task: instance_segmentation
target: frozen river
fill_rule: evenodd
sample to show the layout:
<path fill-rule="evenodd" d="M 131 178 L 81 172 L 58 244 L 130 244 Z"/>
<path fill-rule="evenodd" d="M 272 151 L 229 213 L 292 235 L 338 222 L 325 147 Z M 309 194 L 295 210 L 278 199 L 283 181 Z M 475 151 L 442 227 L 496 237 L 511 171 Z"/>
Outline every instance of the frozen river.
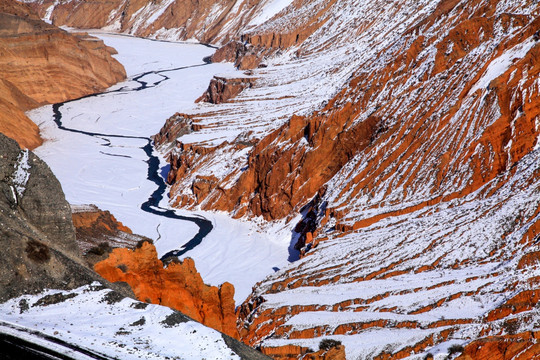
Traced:
<path fill-rule="evenodd" d="M 213 48 L 197 44 L 162 42 L 109 34 L 95 34 L 118 51 L 117 59 L 126 67 L 128 80 L 113 87 L 101 94 L 61 104 L 39 108 L 28 113 L 31 119 L 39 125 L 45 143 L 34 152 L 47 162 L 62 184 L 67 200 L 72 204 L 95 204 L 101 209 L 111 211 L 117 219 L 137 233 L 154 239 L 159 256 L 178 249 L 180 255 L 192 257 L 205 282 L 215 285 L 228 281 L 235 285 L 237 303 L 246 297 L 255 283 L 287 263 L 290 232 L 285 229 L 279 232 L 279 225 L 263 231 L 255 222 L 230 219 L 225 213 L 180 211 L 168 208 L 167 190 L 160 176 L 166 175 L 166 162 L 149 147 L 149 137 L 157 133 L 167 118 L 177 112 L 188 112 L 195 107 L 194 100 L 201 95 L 214 75 L 235 72 L 232 64 L 207 64 L 202 60 L 214 52 Z M 157 196 L 160 186 L 164 197 Z"/>

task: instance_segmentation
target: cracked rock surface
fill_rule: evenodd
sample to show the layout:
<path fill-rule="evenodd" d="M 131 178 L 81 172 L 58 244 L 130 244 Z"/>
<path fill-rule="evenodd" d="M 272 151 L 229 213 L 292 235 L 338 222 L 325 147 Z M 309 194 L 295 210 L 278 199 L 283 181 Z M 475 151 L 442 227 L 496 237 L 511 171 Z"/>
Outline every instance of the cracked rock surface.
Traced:
<path fill-rule="evenodd" d="M 72 223 L 70 207 L 65 198 L 60 184 L 47 165 L 30 151 L 20 149 L 14 140 L 0 134 L 0 244 L 2 248 L 0 255 L 0 302 L 28 293 L 36 293 L 46 288 L 71 289 L 96 280 L 104 281 L 86 266 L 79 256 L 79 250 L 75 240 L 75 230 Z"/>

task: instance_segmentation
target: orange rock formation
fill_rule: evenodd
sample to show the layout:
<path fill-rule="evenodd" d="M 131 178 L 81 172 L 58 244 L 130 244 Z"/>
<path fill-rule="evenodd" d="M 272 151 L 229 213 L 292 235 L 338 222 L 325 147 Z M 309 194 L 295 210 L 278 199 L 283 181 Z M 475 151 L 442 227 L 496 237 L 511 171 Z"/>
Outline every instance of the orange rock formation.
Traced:
<path fill-rule="evenodd" d="M 141 246 L 133 250 L 122 248 L 114 249 L 109 258 L 96 264 L 94 268 L 101 276 L 112 282 L 123 281 L 129 284 L 139 300 L 171 307 L 204 324 L 228 335 L 237 338 L 234 296 L 234 286 L 227 282 L 218 287 L 206 285 L 197 271 L 193 259 L 187 258 L 183 262 L 171 261 L 165 268 L 162 262 L 158 259 L 155 247 L 149 242 L 144 242 Z"/>
<path fill-rule="evenodd" d="M 103 260 L 113 248 L 134 248 L 139 241 L 147 240 L 147 238 L 132 233 L 131 229 L 125 226 L 120 222 L 108 211 L 103 211 L 92 205 L 84 205 L 82 206 L 72 206 L 72 218 L 76 233 L 77 242 L 88 263 L 93 266 L 97 262 Z"/>
<path fill-rule="evenodd" d="M 251 86 L 253 79 L 247 78 L 229 78 L 219 77 L 215 76 L 211 81 L 208 88 L 203 95 L 196 100 L 196 102 L 207 102 L 215 104 L 226 102 L 238 95 L 243 90 Z"/>
<path fill-rule="evenodd" d="M 315 352 L 311 349 L 292 345 L 284 345 L 286 346 L 277 347 L 261 348 L 262 353 L 271 357 L 275 360 L 294 360 L 298 359 L 307 360 L 346 360 L 345 348 L 342 344 L 327 350 L 320 350 Z"/>
<path fill-rule="evenodd" d="M 73 223 L 77 231 L 81 235 L 86 232 L 98 231 L 101 232 L 107 232 L 111 233 L 115 231 L 120 231 L 132 234 L 132 230 L 125 226 L 120 222 L 118 222 L 114 216 L 110 212 L 98 210 L 97 209 L 93 211 L 77 212 L 72 214 Z"/>
<path fill-rule="evenodd" d="M 31 109 L 43 104 L 60 102 L 98 92 L 125 78 L 126 74 L 121 64 L 111 57 L 115 50 L 105 46 L 102 41 L 84 34 L 73 35 L 41 21 L 26 5 L 10 0 L 0 3 L 0 21 L 3 25 L 0 32 L 0 109 L 2 114 L 0 118 L 0 131 L 15 139 L 23 146 L 31 149 L 41 145 L 38 127 L 24 115 L 24 111 Z"/>
<path fill-rule="evenodd" d="M 466 346 L 462 354 L 455 359 L 458 360 L 526 360 L 537 359 L 540 355 L 540 332 L 528 332 L 514 335 L 502 336 L 496 336 L 488 337 L 476 340 Z"/>
<path fill-rule="evenodd" d="M 32 5 L 39 13 L 43 17 L 52 5 L 54 9 L 51 15 L 52 23 L 58 26 L 65 25 L 72 27 L 84 29 L 93 29 L 108 26 L 115 26 L 120 32 L 128 32 L 138 36 L 165 36 L 170 28 L 176 38 L 181 39 L 197 38 L 199 41 L 209 43 L 226 42 L 245 24 L 249 21 L 249 17 L 241 15 L 252 11 L 257 2 L 245 1 L 234 7 L 235 3 L 227 1 L 204 0 L 195 2 L 187 1 L 173 1 L 155 17 L 151 17 L 159 8 L 160 2 L 148 0 L 105 0 L 58 2 L 50 0 L 32 2 Z M 88 16 L 91 12 L 92 16 Z"/>

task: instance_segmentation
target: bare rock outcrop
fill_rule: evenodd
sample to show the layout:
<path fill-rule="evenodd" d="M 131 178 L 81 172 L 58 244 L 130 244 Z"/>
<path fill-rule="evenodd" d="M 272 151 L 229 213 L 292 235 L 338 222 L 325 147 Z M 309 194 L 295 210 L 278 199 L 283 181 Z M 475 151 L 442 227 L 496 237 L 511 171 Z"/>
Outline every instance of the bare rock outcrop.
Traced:
<path fill-rule="evenodd" d="M 220 48 L 211 56 L 210 60 L 215 63 L 222 62 L 230 62 L 234 63 L 235 67 L 241 70 L 255 69 L 260 65 L 263 57 L 266 53 L 271 52 L 271 49 L 266 49 L 262 47 L 255 47 L 243 42 L 237 41 L 231 41 Z"/>
<path fill-rule="evenodd" d="M 114 50 L 104 45 L 102 41 L 84 34 L 74 35 L 41 21 L 26 5 L 10 0 L 0 3 L 0 21 L 2 25 L 0 33 L 0 106 L 2 115 L 0 119 L 0 131 L 17 140 L 21 146 L 32 149 L 41 144 L 38 127 L 25 116 L 25 111 L 47 103 L 56 103 L 101 91 L 125 78 L 126 76 L 123 66 L 112 57 Z"/>
<path fill-rule="evenodd" d="M 233 285 L 227 282 L 218 287 L 206 285 L 197 271 L 193 259 L 187 258 L 182 262 L 175 260 L 168 262 L 166 266 L 158 258 L 155 247 L 149 242 L 145 241 L 133 250 L 122 248 L 113 250 L 107 259 L 96 264 L 94 268 L 100 275 L 111 282 L 122 281 L 129 284 L 139 300 L 171 307 L 206 325 L 237 339 L 239 334 L 236 329 L 236 321 Z"/>
<path fill-rule="evenodd" d="M 539 332 L 527 332 L 513 335 L 499 336 L 492 336 L 483 338 L 476 340 L 465 346 L 463 352 L 459 356 L 454 359 L 459 360 L 518 360 L 535 359 L 540 353 Z"/>
<path fill-rule="evenodd" d="M 245 89 L 251 87 L 254 79 L 248 78 L 229 78 L 216 76 L 211 80 L 208 88 L 203 95 L 196 100 L 196 102 L 206 102 L 216 104 L 227 102 L 232 99 Z"/>
<path fill-rule="evenodd" d="M 148 240 L 147 238 L 133 233 L 130 229 L 117 220 L 109 211 L 103 211 L 93 205 L 72 205 L 72 218 L 76 233 L 76 237 L 77 243 L 85 259 L 92 268 L 94 264 L 107 258 L 110 252 L 115 248 L 133 248 L 141 241 Z"/>
<path fill-rule="evenodd" d="M 86 265 L 80 256 L 79 249 L 75 240 L 75 231 L 71 218 L 71 209 L 65 198 L 60 184 L 47 165 L 31 152 L 27 150 L 21 150 L 15 141 L 0 133 L 0 241 L 2 245 L 0 277 L 0 301 L 25 294 L 37 293 L 46 288 L 70 289 L 102 279 Z"/>
<path fill-rule="evenodd" d="M 286 346 L 266 347 L 262 347 L 261 349 L 263 353 L 275 360 L 293 360 L 297 359 L 306 360 L 346 360 L 345 346 L 339 345 L 326 349 L 322 349 L 315 351 L 312 349 L 300 346 L 290 345 L 284 345 Z"/>

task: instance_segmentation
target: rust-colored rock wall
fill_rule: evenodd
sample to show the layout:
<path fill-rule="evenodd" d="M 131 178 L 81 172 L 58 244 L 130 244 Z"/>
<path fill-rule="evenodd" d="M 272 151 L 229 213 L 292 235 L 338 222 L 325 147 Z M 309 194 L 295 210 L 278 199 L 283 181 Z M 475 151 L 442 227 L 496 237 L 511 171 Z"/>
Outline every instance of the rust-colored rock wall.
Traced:
<path fill-rule="evenodd" d="M 311 349 L 293 345 L 286 345 L 279 347 L 262 347 L 261 349 L 262 353 L 269 356 L 275 360 L 294 360 L 298 359 L 307 360 L 346 360 L 345 348 L 342 344 L 327 350 L 322 349 L 315 352 Z"/>
<path fill-rule="evenodd" d="M 3 52 L 0 62 L 0 73 L 3 79 L 8 81 L 19 89 L 26 95 L 40 104 L 60 102 L 100 91 L 125 78 L 125 72 L 121 64 L 112 58 L 112 50 L 104 45 L 102 41 L 83 34 L 79 35 L 72 35 L 41 22 L 35 23 L 20 19 L 14 19 L 16 27 L 19 21 L 28 22 L 37 29 L 31 32 L 17 33 L 12 36 L 0 37 L 0 46 Z M 3 14 L 6 19 L 13 16 Z"/>
<path fill-rule="evenodd" d="M 333 15 L 328 11 L 336 4 L 335 0 L 326 2 L 322 5 L 313 5 L 307 0 L 298 0 L 291 2 L 290 11 L 286 13 L 288 24 L 284 28 L 279 15 L 269 19 L 269 25 L 262 27 L 249 23 L 263 12 L 269 10 L 263 8 L 270 2 L 266 1 L 241 1 L 235 2 L 220 0 L 204 0 L 195 2 L 178 0 L 170 2 L 162 0 L 100 0 L 59 2 L 51 0 L 33 0 L 28 3 L 43 17 L 48 16 L 53 23 L 58 26 L 64 25 L 82 29 L 106 28 L 139 36 L 185 40 L 194 38 L 204 43 L 225 44 L 230 41 L 240 40 L 258 48 L 271 49 L 286 48 L 301 44 Z M 296 16 L 295 11 L 307 7 L 311 8 L 301 16 Z M 257 61 L 253 59 L 249 61 L 252 65 Z"/>
<path fill-rule="evenodd" d="M 236 211 L 237 217 L 245 214 L 246 206 L 254 215 L 261 215 L 268 219 L 284 218 L 300 205 L 305 203 L 357 153 L 372 143 L 381 127 L 378 117 L 371 117 L 362 122 L 353 124 L 351 120 L 354 114 L 352 105 L 335 111 L 331 116 L 315 116 L 309 119 L 293 115 L 290 121 L 257 144 L 250 156 L 248 169 L 243 173 L 234 188 L 226 192 L 213 193 L 205 203 L 205 208 L 232 211 Z M 301 139 L 306 139 L 309 146 L 297 145 Z M 297 144 L 296 146 L 283 146 L 284 143 Z M 170 161 L 175 163 L 175 154 Z M 171 192 L 175 194 L 174 184 Z"/>
<path fill-rule="evenodd" d="M 131 230 L 116 219 L 110 212 L 101 210 L 92 205 L 72 205 L 72 218 L 76 233 L 77 242 L 87 262 L 92 266 L 96 263 L 106 258 L 113 248 L 134 248 L 140 241 L 149 240 L 141 235 L 133 234 Z"/>
<path fill-rule="evenodd" d="M 165 268 L 162 262 L 158 259 L 155 247 L 149 242 L 144 242 L 141 246 L 133 250 L 122 248 L 114 249 L 107 259 L 96 264 L 93 269 L 110 282 L 122 281 L 127 282 L 131 287 L 139 300 L 171 307 L 206 325 L 233 337 L 238 338 L 238 333 L 236 329 L 236 322 L 234 297 L 234 286 L 227 282 L 218 287 L 206 285 L 197 271 L 193 260 L 188 258 L 181 262 L 175 261 L 169 262 Z"/>
<path fill-rule="evenodd" d="M 214 179 L 212 187 L 188 200 L 184 190 L 181 205 L 196 204 L 208 209 L 226 210 L 238 216 L 262 215 L 269 220 L 285 218 L 299 210 L 318 193 L 325 193 L 322 200 L 328 203 L 323 216 L 331 216 L 336 223 L 323 229 L 331 234 L 332 243 L 297 265 L 262 282 L 239 311 L 241 337 L 250 344 L 264 347 L 265 341 L 312 338 L 327 335 L 354 335 L 372 328 L 434 329 L 434 333 L 391 350 L 372 354 L 374 358 L 396 359 L 424 352 L 475 321 L 486 324 L 482 334 L 501 334 L 518 318 L 530 326 L 538 299 L 536 272 L 528 268 L 537 264 L 537 207 L 520 208 L 512 198 L 517 191 L 537 187 L 538 171 L 525 173 L 524 168 L 537 154 L 539 134 L 540 102 L 538 87 L 540 47 L 538 40 L 540 21 L 537 16 L 509 13 L 495 14 L 501 2 L 441 1 L 434 12 L 409 29 L 400 40 L 371 58 L 373 62 L 386 59 L 383 67 L 356 70 L 346 87 L 322 108 L 308 116 L 292 116 L 287 123 L 255 143 L 249 155 L 246 167 L 233 185 L 228 179 Z M 361 312 L 372 304 L 397 294 L 383 290 L 371 298 L 360 297 L 328 305 L 318 305 L 314 290 L 312 304 L 290 297 L 291 305 L 274 294 L 294 293 L 295 289 L 319 287 L 384 279 L 432 271 L 475 269 L 479 265 L 514 261 L 512 256 L 517 256 L 510 272 L 514 279 L 500 279 L 502 285 L 487 292 L 493 295 L 507 292 L 509 298 L 500 306 L 492 305 L 483 316 L 417 321 L 385 320 L 384 313 L 415 315 L 436 312 L 455 300 L 479 295 L 478 290 L 452 291 L 451 283 L 436 285 L 449 291 L 416 309 L 400 308 L 397 301 L 387 308 L 371 307 L 381 319 L 326 326 L 288 325 L 309 312 Z M 183 144 L 171 155 L 173 194 L 181 193 L 180 183 L 191 168 L 184 166 L 186 159 L 196 158 L 190 148 L 197 148 L 197 144 Z M 475 239 L 483 236 L 488 250 L 478 247 L 476 254 L 445 260 L 461 240 L 466 239 L 461 248 L 478 246 Z M 299 358 L 305 350 L 295 344 L 266 350 L 284 358 Z M 482 223 L 480 218 L 496 211 L 506 212 L 506 217 L 495 223 Z M 419 219 L 417 231 L 401 236 L 401 231 L 412 218 Z M 448 207 L 460 208 L 452 216 L 437 218 L 434 214 L 445 211 Z M 485 235 L 481 229 L 485 226 L 501 230 Z M 349 239 L 341 255 L 339 251 L 341 237 Z M 401 240 L 388 247 L 380 238 Z M 305 238 L 314 241 L 312 229 L 306 229 Z M 407 288 L 403 293 L 421 292 L 420 288 Z M 468 211 L 476 214 L 464 220 L 459 219 Z M 435 229 L 435 219 L 442 220 L 444 225 Z M 529 255 L 518 262 L 523 250 Z M 269 40 L 265 46 L 279 46 Z M 325 256 L 330 247 L 334 252 Z"/>
<path fill-rule="evenodd" d="M 495 4 L 475 8 L 471 5 L 452 18 L 449 30 L 441 40 L 436 36 L 415 36 L 418 30 L 427 26 L 423 20 L 407 34 L 405 45 L 398 52 L 390 51 L 392 58 L 386 66 L 375 72 L 365 72 L 359 69 L 346 88 L 339 93 L 322 109 L 307 117 L 293 116 L 289 122 L 259 141 L 250 153 L 247 168 L 232 187 L 218 181 L 206 198 L 198 198 L 195 203 L 206 209 L 226 210 L 240 216 L 249 213 L 271 219 L 283 218 L 296 211 L 310 199 L 353 158 L 358 159 L 338 186 L 339 192 L 333 195 L 335 202 L 342 202 L 362 198 L 362 208 L 379 208 L 381 196 L 387 207 L 398 206 L 406 201 L 417 204 L 410 208 L 388 213 L 394 215 L 415 211 L 424 206 L 468 195 L 494 179 L 516 163 L 536 146 L 538 130 L 535 122 L 540 113 L 535 82 L 539 75 L 539 46 L 533 46 L 523 58 L 516 59 L 505 72 L 493 79 L 486 94 L 474 87 L 491 64 L 507 50 L 520 45 L 536 32 L 540 19 L 517 15 L 493 16 Z M 472 55 L 480 43 L 492 40 L 496 31 L 514 29 L 514 34 L 503 39 L 490 54 Z M 353 228 L 364 227 L 382 219 L 387 215 L 378 215 L 372 219 L 356 219 Z M 428 56 L 420 57 L 421 49 L 436 42 L 434 60 Z M 168 177 L 181 185 L 182 175 L 174 172 Z M 465 56 L 476 56 L 476 62 L 464 64 L 460 61 Z M 445 16 L 441 6 L 432 16 Z M 173 185 L 172 194 L 182 192 Z M 178 163 L 179 159 L 172 156 L 171 163 Z M 410 76 L 417 78 L 416 82 L 410 82 Z M 179 151 L 178 157 L 189 156 Z M 194 204 L 192 199 L 181 204 Z M 456 120 L 460 124 L 456 132 Z M 395 193 L 389 189 L 401 189 Z M 234 46 L 230 55 L 237 50 Z"/>
<path fill-rule="evenodd" d="M 4 83 L 0 79 L 0 132 L 17 141 L 22 148 L 33 149 L 42 144 L 42 139 L 40 138 L 38 126 L 25 115 L 23 110 L 12 102 L 8 100 L 11 92 L 10 89 L 3 86 Z"/>
<path fill-rule="evenodd" d="M 237 33 L 249 20 L 249 14 L 257 3 L 250 2 L 242 2 L 235 7 L 235 2 L 206 0 L 194 2 L 188 1 L 175 1 L 171 2 L 142 0 L 106 0 L 74 1 L 57 3 L 51 0 L 33 1 L 30 5 L 39 12 L 40 16 L 44 17 L 52 5 L 51 21 L 58 26 L 64 25 L 82 29 L 102 28 L 107 26 L 119 31 L 145 37 L 167 37 L 171 35 L 174 39 L 183 40 L 195 38 L 202 42 L 209 43 L 225 43 Z"/>
<path fill-rule="evenodd" d="M 540 333 L 536 332 L 527 332 L 514 335 L 488 337 L 476 340 L 466 346 L 462 354 L 455 359 L 458 360 L 524 360 L 537 359 L 540 353 L 540 345 L 538 341 L 540 337 Z"/>
<path fill-rule="evenodd" d="M 249 88 L 254 80 L 249 78 L 229 78 L 219 77 L 215 76 L 211 81 L 208 88 L 203 95 L 196 100 L 196 102 L 208 102 L 214 104 L 218 104 L 229 101 L 236 96 L 246 88 Z"/>
<path fill-rule="evenodd" d="M 24 147 L 35 148 L 41 144 L 38 127 L 24 115 L 25 111 L 47 103 L 54 103 L 76 98 L 100 91 L 125 78 L 126 74 L 121 64 L 112 58 L 113 50 L 105 46 L 102 41 L 83 35 L 72 35 L 40 20 L 26 5 L 11 1 L 3 1 L 0 5 L 0 21 L 2 25 L 0 32 L 0 104 L 1 110 L 0 131 L 15 139 Z"/>

